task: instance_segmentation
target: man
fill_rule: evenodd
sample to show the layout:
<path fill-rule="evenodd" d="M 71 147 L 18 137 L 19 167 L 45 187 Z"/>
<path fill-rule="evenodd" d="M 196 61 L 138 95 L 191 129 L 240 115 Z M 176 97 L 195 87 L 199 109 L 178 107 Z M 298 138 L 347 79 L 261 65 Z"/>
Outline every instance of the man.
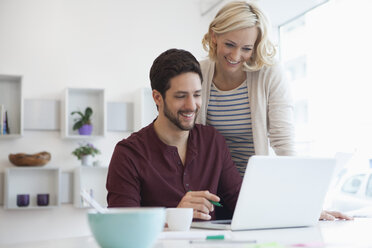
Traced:
<path fill-rule="evenodd" d="M 154 62 L 150 71 L 150 77 L 153 97 L 159 112 L 157 119 L 151 124 L 118 143 L 111 159 L 107 181 L 108 199 L 108 207 L 131 207 L 146 206 L 187 207 L 195 209 L 193 218 L 207 220 L 216 218 L 214 208 L 210 201 L 224 201 L 224 207 L 230 214 L 234 211 L 242 180 L 232 160 L 226 144 L 224 138 L 212 127 L 195 124 L 196 117 L 201 105 L 201 88 L 202 76 L 198 62 L 192 54 L 184 50 L 170 49 L 159 56 Z"/>

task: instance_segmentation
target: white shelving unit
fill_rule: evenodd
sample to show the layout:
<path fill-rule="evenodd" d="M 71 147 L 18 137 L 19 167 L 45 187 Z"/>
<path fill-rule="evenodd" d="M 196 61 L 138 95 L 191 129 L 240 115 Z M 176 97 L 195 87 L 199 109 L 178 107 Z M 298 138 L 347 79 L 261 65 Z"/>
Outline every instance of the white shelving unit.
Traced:
<path fill-rule="evenodd" d="M 105 93 L 105 89 L 79 88 L 67 88 L 63 97 L 61 107 L 62 108 L 61 115 L 61 133 L 63 138 L 80 139 L 103 137 L 105 136 L 106 128 L 106 114 Z M 74 124 L 74 120 L 77 116 L 72 116 L 70 112 L 76 111 L 80 111 L 84 113 L 86 107 L 91 107 L 93 111 L 92 117 L 91 118 L 93 127 L 93 131 L 91 135 L 79 135 L 77 130 L 74 131 L 72 128 Z"/>
<path fill-rule="evenodd" d="M 136 96 L 134 102 L 134 131 L 137 131 L 151 123 L 156 117 L 158 115 L 158 111 L 157 110 L 156 105 L 152 97 L 152 91 L 151 89 L 146 87 L 147 88 L 141 88 L 136 92 Z"/>
<path fill-rule="evenodd" d="M 51 208 L 60 206 L 61 184 L 61 174 L 59 168 L 30 167 L 18 167 L 16 168 L 7 168 L 5 172 L 4 189 L 4 207 L 8 209 L 40 209 Z M 26 207 L 17 207 L 17 194 L 30 194 L 30 204 Z M 49 194 L 49 202 L 48 206 L 37 206 L 37 194 Z"/>
<path fill-rule="evenodd" d="M 108 167 L 104 167 L 102 166 L 98 167 L 92 166 L 80 166 L 75 168 L 74 175 L 74 205 L 78 208 L 82 208 L 89 207 L 89 205 L 85 203 L 82 199 L 80 195 L 80 190 L 85 190 L 99 203 L 106 208 L 107 204 L 106 197 L 107 197 L 106 182 L 107 177 Z"/>
<path fill-rule="evenodd" d="M 5 135 L 0 135 L 0 139 L 7 138 L 15 138 L 23 136 L 23 109 L 22 98 L 23 100 L 22 91 L 22 76 L 8 75 L 0 75 L 0 105 L 4 105 L 6 112 L 7 110 L 8 124 L 10 133 Z"/>

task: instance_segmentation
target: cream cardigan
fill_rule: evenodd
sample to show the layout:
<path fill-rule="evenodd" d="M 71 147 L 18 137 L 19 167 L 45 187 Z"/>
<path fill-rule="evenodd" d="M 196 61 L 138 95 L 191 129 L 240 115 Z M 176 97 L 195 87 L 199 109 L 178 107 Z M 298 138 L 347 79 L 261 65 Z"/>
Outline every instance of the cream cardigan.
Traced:
<path fill-rule="evenodd" d="M 256 72 L 247 72 L 248 88 L 248 92 L 250 100 L 252 123 L 253 138 L 256 155 L 269 155 L 269 143 L 277 155 L 295 155 L 294 142 L 293 109 L 292 100 L 287 81 L 284 78 L 282 70 L 279 65 L 267 66 Z M 203 102 L 197 119 L 197 123 L 206 124 L 207 107 L 209 102 L 210 91 L 215 67 L 215 63 L 210 60 L 205 60 L 200 62 L 203 77 L 202 90 L 202 96 Z"/>

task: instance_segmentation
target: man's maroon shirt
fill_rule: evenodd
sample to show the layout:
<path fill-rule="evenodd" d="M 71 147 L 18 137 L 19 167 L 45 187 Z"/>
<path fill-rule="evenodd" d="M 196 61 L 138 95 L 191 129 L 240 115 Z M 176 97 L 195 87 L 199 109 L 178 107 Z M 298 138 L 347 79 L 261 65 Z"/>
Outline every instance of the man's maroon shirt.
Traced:
<path fill-rule="evenodd" d="M 189 134 L 185 164 L 183 166 L 176 147 L 167 145 L 159 139 L 154 129 L 154 123 L 151 124 L 118 143 L 115 148 L 109 167 L 106 187 L 108 191 L 108 207 L 137 207 L 141 206 L 164 207 L 176 207 L 184 195 L 189 191 L 195 191 L 208 190 L 212 193 L 218 195 L 223 201 L 225 210 L 231 213 L 234 211 L 242 180 L 233 162 L 224 138 L 213 127 L 196 124 Z M 213 211 L 211 215 L 214 220 L 215 216 Z"/>

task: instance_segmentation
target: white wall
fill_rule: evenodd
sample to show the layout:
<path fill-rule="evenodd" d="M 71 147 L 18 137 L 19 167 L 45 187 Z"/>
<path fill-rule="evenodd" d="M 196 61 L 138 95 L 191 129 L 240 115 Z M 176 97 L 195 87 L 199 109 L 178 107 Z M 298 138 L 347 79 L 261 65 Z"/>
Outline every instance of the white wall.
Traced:
<path fill-rule="evenodd" d="M 152 62 L 161 52 L 173 47 L 189 50 L 200 60 L 205 55 L 201 45 L 201 39 L 212 16 L 200 16 L 199 0 L 144 0 L 140 1 L 96 0 L 0 0 L 0 74 L 23 75 L 23 93 L 25 99 L 51 99 L 60 100 L 65 87 L 83 87 L 106 88 L 107 101 L 131 102 L 133 93 L 140 87 L 149 86 L 148 74 Z M 5 210 L 0 207 L 0 244 L 42 239 L 49 239 L 85 235 L 89 234 L 89 229 L 85 220 L 85 210 L 75 209 L 71 204 L 63 204 L 60 208 L 44 210 Z M 77 140 L 61 140 L 59 131 L 24 131 L 23 138 L 0 140 L 0 172 L 12 166 L 8 160 L 8 154 L 21 152 L 34 153 L 46 150 L 52 154 L 52 161 L 46 166 L 56 166 L 67 172 L 79 164 L 78 160 L 70 154 L 77 145 Z M 98 158 L 104 165 L 108 165 L 115 144 L 121 139 L 127 137 L 129 133 L 108 132 L 106 137 L 92 142 L 103 152 Z M 4 185 L 0 185 L 1 192 Z"/>

